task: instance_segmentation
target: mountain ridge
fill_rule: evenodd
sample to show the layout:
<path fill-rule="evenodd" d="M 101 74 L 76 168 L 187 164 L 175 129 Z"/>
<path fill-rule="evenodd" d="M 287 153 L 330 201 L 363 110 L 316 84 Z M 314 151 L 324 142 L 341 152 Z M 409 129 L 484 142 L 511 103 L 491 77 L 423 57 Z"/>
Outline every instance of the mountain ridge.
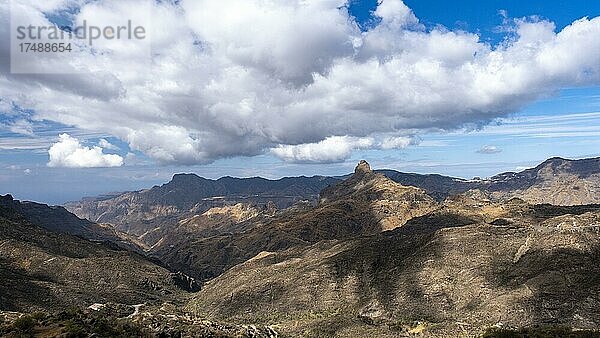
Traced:
<path fill-rule="evenodd" d="M 208 199 L 228 199 L 239 202 L 243 199 L 264 204 L 268 200 L 274 201 L 279 208 L 286 208 L 303 199 L 316 201 L 321 190 L 350 176 L 312 176 L 286 177 L 276 180 L 271 180 L 259 177 L 245 178 L 236 178 L 227 176 L 214 180 L 201 177 L 196 174 L 175 174 L 172 180 L 162 185 L 157 185 L 149 189 L 121 193 L 113 197 L 103 196 L 96 198 L 87 197 L 80 201 L 66 203 L 64 207 L 78 216 L 95 222 L 120 223 L 152 218 L 152 205 L 169 206 L 155 212 L 156 216 L 162 216 L 189 211 L 195 205 Z M 548 167 L 561 170 L 568 175 L 578 175 L 582 180 L 591 178 L 600 181 L 600 158 L 573 160 L 556 157 L 547 160 L 535 167 L 519 172 L 506 172 L 481 180 L 469 180 L 436 174 L 427 174 L 405 173 L 390 169 L 374 170 L 403 185 L 423 188 L 432 196 L 440 201 L 453 194 L 459 194 L 472 189 L 488 190 L 490 192 L 502 192 L 508 190 L 523 190 L 540 181 L 539 172 Z M 600 198 L 584 197 L 578 200 L 559 199 L 535 202 L 547 202 L 553 204 L 580 204 L 600 202 Z M 124 215 L 128 204 L 142 203 L 136 215 Z M 510 191 L 504 194 L 496 194 L 498 199 L 511 195 Z M 172 199 L 168 198 L 177 191 L 182 195 Z M 144 217 L 142 210 L 151 211 Z M 594 182 L 594 187 L 600 186 Z"/>
<path fill-rule="evenodd" d="M 115 241 L 119 238 L 110 230 L 103 228 L 88 220 L 82 219 L 71 213 L 61 206 L 51 206 L 35 202 L 15 200 L 12 195 L 8 194 L 3 196 L 0 195 L 0 208 L 2 208 L 3 212 L 21 216 L 25 220 L 33 224 L 39 225 L 49 231 L 74 235 L 90 240 L 109 241 Z"/>
<path fill-rule="evenodd" d="M 100 241 L 94 238 L 89 239 L 63 231 L 49 229 L 44 226 L 30 222 L 26 213 L 30 204 L 25 203 L 19 208 L 13 207 L 14 201 L 11 196 L 2 196 L 0 206 L 0 267 L 3 272 L 0 276 L 0 311 L 58 311 L 73 306 L 87 306 L 97 303 L 113 302 L 131 305 L 163 299 L 176 299 L 175 294 L 185 292 L 177 286 L 182 278 L 134 251 L 129 251 L 106 240 Z"/>
<path fill-rule="evenodd" d="M 130 312 L 122 320 L 130 320 L 156 332 L 184 332 L 191 335 L 199 328 L 224 326 L 210 323 L 252 323 L 249 328 L 263 327 L 267 336 L 286 336 L 395 337 L 415 334 L 430 337 L 467 336 L 481 336 L 486 328 L 499 326 L 510 328 L 543 326 L 547 325 L 589 330 L 600 328 L 599 236 L 600 204 L 563 206 L 531 203 L 519 197 L 562 197 L 547 192 L 558 183 L 581 185 L 585 192 L 596 178 L 595 161 L 575 165 L 562 159 L 551 159 L 524 173 L 508 173 L 493 180 L 473 180 L 474 188 L 439 199 L 425 189 L 398 183 L 361 160 L 353 174 L 320 190 L 317 201 L 302 201 L 282 210 L 273 203 L 220 198 L 206 200 L 179 215 L 163 204 L 142 212 L 163 214 L 129 226 L 132 231 L 146 231 L 139 237 L 155 244 L 146 248 L 144 256 L 107 248 L 107 244 L 57 233 L 30 224 L 18 208 L 4 207 L 0 196 L 0 265 L 10 273 L 0 277 L 13 291 L 0 287 L 0 305 L 21 311 L 44 310 L 40 302 L 17 285 L 31 286 L 58 307 L 64 305 L 51 296 L 64 297 L 64 303 L 86 306 L 100 298 L 100 303 L 126 300 Z M 187 190 L 186 176 L 179 176 L 174 184 L 164 184 L 162 199 Z M 141 312 L 131 304 L 151 297 Z M 235 191 L 255 191 L 256 186 L 249 184 Z M 162 261 L 169 270 L 153 263 L 147 256 Z M 173 286 L 197 292 L 183 295 Z M 110 296 L 115 285 L 120 285 L 117 298 Z M 10 293 L 16 294 L 20 303 L 11 302 Z M 43 211 L 51 214 L 59 209 L 47 207 Z M 37 208 L 34 204 L 23 203 L 23 208 Z M 104 275 L 104 269 L 112 269 L 109 277 Z M 432 177 L 428 183 L 434 185 L 438 177 Z M 256 336 L 255 330 L 243 336 Z M 535 189 L 544 192 L 534 196 Z M 176 302 L 174 306 L 160 302 Z"/>
<path fill-rule="evenodd" d="M 361 236 L 370 235 L 400 227 L 411 218 L 425 214 L 437 207 L 437 202 L 421 189 L 403 186 L 378 173 L 367 170 L 359 164 L 355 173 L 349 178 L 323 190 L 318 205 L 307 208 L 287 210 L 261 220 L 248 227 L 242 225 L 240 230 L 208 237 L 201 234 L 188 233 L 177 235 L 171 232 L 162 243 L 150 252 L 174 268 L 201 280 L 206 280 L 216 277 L 229 268 L 251 258 L 262 251 L 284 250 L 291 247 L 308 245 L 323 240 L 345 239 Z"/>

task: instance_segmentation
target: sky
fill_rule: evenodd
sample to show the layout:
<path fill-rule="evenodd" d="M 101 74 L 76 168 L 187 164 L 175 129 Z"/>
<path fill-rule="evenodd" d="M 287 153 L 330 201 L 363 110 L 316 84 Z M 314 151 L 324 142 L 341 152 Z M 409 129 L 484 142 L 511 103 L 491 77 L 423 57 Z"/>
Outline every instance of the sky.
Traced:
<path fill-rule="evenodd" d="M 19 199 L 59 204 L 86 196 L 146 188 L 167 182 L 175 173 L 194 173 L 211 179 L 224 176 L 280 178 L 285 176 L 338 175 L 351 172 L 359 159 L 367 159 L 372 167 L 422 173 L 436 173 L 465 178 L 482 177 L 531 167 L 550 157 L 582 158 L 600 155 L 600 1 L 459 1 L 401 0 L 367 1 L 322 0 L 273 2 L 246 0 L 232 1 L 56 0 L 44 2 L 20 0 L 16 8 L 0 1 L 0 132 L 0 194 L 10 193 Z M 61 24 L 123 22 L 132 19 L 145 24 L 151 43 L 99 41 L 91 48 L 82 48 L 53 64 L 43 55 L 14 60 L 15 45 L 9 45 L 14 23 Z"/>

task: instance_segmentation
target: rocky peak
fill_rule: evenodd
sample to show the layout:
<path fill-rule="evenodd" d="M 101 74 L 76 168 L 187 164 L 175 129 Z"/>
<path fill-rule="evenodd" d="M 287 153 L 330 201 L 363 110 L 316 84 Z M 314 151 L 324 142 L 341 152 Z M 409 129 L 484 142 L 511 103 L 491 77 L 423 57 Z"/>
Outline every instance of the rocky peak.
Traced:
<path fill-rule="evenodd" d="M 9 194 L 5 195 L 0 195 L 0 205 L 12 205 L 14 202 L 14 198 Z"/>
<path fill-rule="evenodd" d="M 358 164 L 355 169 L 355 174 L 358 175 L 362 175 L 373 172 L 372 171 L 371 168 L 368 162 L 364 160 L 361 160 Z"/>
<path fill-rule="evenodd" d="M 361 160 L 356 167 L 353 175 L 346 179 L 336 184 L 323 189 L 320 194 L 320 202 L 329 201 L 339 199 L 343 196 L 348 196 L 362 191 L 363 192 L 377 186 L 385 185 L 384 182 L 391 181 L 383 175 L 374 172 L 367 161 Z"/>
<path fill-rule="evenodd" d="M 423 191 L 417 188 L 402 185 L 393 181 L 382 174 L 371 170 L 370 165 L 362 159 L 357 166 L 353 175 L 345 180 L 322 190 L 320 196 L 320 204 L 331 202 L 346 200 L 350 200 L 354 203 L 379 204 L 386 204 L 386 201 L 394 201 L 392 204 L 399 201 L 410 203 L 414 201 L 427 201 L 422 205 L 434 205 L 433 200 Z"/>
<path fill-rule="evenodd" d="M 3 195 L 5 196 L 0 195 L 0 217 L 14 218 L 15 217 L 20 218 L 19 214 L 18 213 L 18 204 L 17 204 L 11 194 L 6 194 L 8 195 Z"/>
<path fill-rule="evenodd" d="M 165 185 L 178 186 L 184 186 L 196 183 L 197 182 L 202 180 L 200 177 L 195 174 L 175 174 L 170 182 L 169 182 Z"/>

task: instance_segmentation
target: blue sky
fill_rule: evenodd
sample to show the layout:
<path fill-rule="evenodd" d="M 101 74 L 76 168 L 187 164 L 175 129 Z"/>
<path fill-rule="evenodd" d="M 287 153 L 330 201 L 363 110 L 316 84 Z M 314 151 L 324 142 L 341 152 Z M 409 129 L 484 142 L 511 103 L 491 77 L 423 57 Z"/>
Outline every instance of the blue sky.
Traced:
<path fill-rule="evenodd" d="M 176 172 L 192 172 L 210 179 L 228 175 L 244 177 L 259 176 L 270 178 L 303 175 L 336 175 L 349 173 L 359 159 L 367 159 L 374 168 L 389 168 L 407 172 L 434 173 L 470 178 L 475 176 L 486 177 L 500 172 L 520 170 L 533 166 L 549 157 L 556 156 L 575 158 L 600 156 L 600 86 L 585 86 L 557 90 L 522 106 L 515 112 L 479 129 L 471 130 L 462 128 L 445 132 L 428 132 L 419 134 L 414 145 L 401 149 L 358 149 L 342 162 L 317 164 L 287 163 L 267 152 L 259 155 L 216 159 L 213 163 L 203 165 L 161 164 L 143 152 L 131 149 L 128 143 L 106 132 L 88 130 L 44 119 L 33 118 L 36 112 L 6 103 L 0 105 L 0 194 L 11 193 L 17 198 L 56 204 L 98 194 L 146 188 L 168 181 Z M 506 32 L 500 29 L 506 16 L 516 18 L 535 15 L 555 23 L 558 30 L 584 16 L 595 17 L 600 15 L 600 1 L 459 1 L 452 4 L 429 0 L 406 0 L 405 3 L 429 30 L 442 25 L 449 30 L 459 30 L 479 34 L 482 40 L 494 45 L 506 38 Z M 55 143 L 60 133 L 67 133 L 81 142 L 83 146 L 96 146 L 102 139 L 113 145 L 103 151 L 121 156 L 125 162 L 124 166 L 109 168 L 69 168 L 48 166 L 48 149 Z M 378 24 L 371 14 L 377 2 L 364 0 L 353 3 L 349 8 L 365 27 Z"/>
<path fill-rule="evenodd" d="M 503 35 L 496 30 L 502 23 L 502 10 L 511 17 L 539 16 L 553 21 L 561 29 L 575 20 L 586 16 L 593 17 L 600 15 L 600 3 L 592 0 L 585 1 L 537 0 L 526 1 L 512 0 L 490 0 L 486 1 L 470 0 L 455 1 L 452 5 L 443 2 L 432 0 L 407 0 L 403 2 L 413 10 L 416 16 L 424 23 L 429 26 L 442 25 L 449 29 L 460 29 L 480 33 L 483 38 L 490 41 L 496 42 L 502 39 Z M 359 21 L 364 23 L 372 21 L 371 11 L 376 7 L 377 0 L 358 0 L 351 3 L 350 8 Z"/>
<path fill-rule="evenodd" d="M 553 21 L 560 29 L 576 20 L 586 16 L 593 17 L 600 15 L 600 3 L 592 0 L 574 1 L 548 0 L 532 0 L 528 1 L 510 0 L 491 0 L 487 1 L 463 0 L 455 2 L 453 6 L 441 5 L 440 1 L 426 0 L 408 0 L 404 2 L 414 11 L 416 15 L 429 25 L 441 24 L 451 29 L 461 29 L 479 32 L 485 40 L 498 41 L 503 35 L 498 33 L 496 28 L 503 23 L 499 11 L 506 11 L 507 16 L 516 17 L 539 16 Z"/>

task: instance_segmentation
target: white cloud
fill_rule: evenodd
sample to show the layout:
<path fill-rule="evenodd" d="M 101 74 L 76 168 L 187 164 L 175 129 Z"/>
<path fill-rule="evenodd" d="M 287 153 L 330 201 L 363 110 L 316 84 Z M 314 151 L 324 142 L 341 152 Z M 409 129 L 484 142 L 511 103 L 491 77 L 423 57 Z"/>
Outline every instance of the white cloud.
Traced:
<path fill-rule="evenodd" d="M 10 75 L 4 66 L 0 72 L 0 100 L 36 111 L 34 119 L 44 119 L 112 135 L 128 143 L 132 151 L 141 151 L 159 163 L 198 164 L 234 156 L 253 156 L 274 149 L 273 153 L 284 159 L 307 161 L 320 158 L 325 162 L 347 157 L 353 146 L 336 146 L 337 154 L 307 156 L 344 135 L 351 139 L 367 139 L 382 135 L 414 135 L 433 130 L 451 130 L 480 125 L 504 116 L 541 97 L 552 95 L 563 87 L 600 85 L 600 17 L 579 19 L 557 33 L 553 23 L 531 19 L 512 20 L 505 41 L 492 47 L 476 34 L 439 28 L 424 29 L 410 9 L 399 0 L 384 0 L 375 13 L 383 18 L 377 27 L 362 33 L 344 8 L 345 0 L 298 0 L 282 1 L 236 0 L 226 1 L 184 0 L 179 2 L 153 2 L 153 23 L 149 34 L 153 48 L 152 69 L 144 61 L 149 56 L 143 52 L 74 54 L 69 61 L 84 70 L 84 74 L 69 76 Z M 119 22 L 118 14 L 125 22 L 130 13 L 110 12 L 110 8 L 128 8 L 140 0 L 122 0 L 114 7 L 114 0 L 103 0 L 83 5 L 76 20 L 91 19 L 111 14 L 111 22 Z M 40 10 L 31 6 L 29 16 L 45 20 Z M 0 5 L 0 21 L 8 22 L 6 5 Z M 0 41 L 8 40 L 6 27 L 0 27 Z M 56 1 L 50 6 L 55 10 L 65 6 L 66 1 Z M 384 147 L 380 142 L 373 142 L 371 148 Z M 399 138 L 394 147 L 405 146 Z"/>
<path fill-rule="evenodd" d="M 337 136 L 329 137 L 324 140 L 319 142 L 297 145 L 279 145 L 278 147 L 271 149 L 271 153 L 284 161 L 294 163 L 327 163 L 342 162 L 350 158 L 354 150 L 369 149 L 381 149 L 385 150 L 400 149 L 404 149 L 408 146 L 418 144 L 418 140 L 412 137 L 406 136 L 387 136 L 377 135 L 373 137 L 366 137 L 360 138 L 348 136 Z"/>
<path fill-rule="evenodd" d="M 372 138 L 354 138 L 346 136 L 335 136 L 316 143 L 297 145 L 280 145 L 279 147 L 272 149 L 272 153 L 276 156 L 287 162 L 298 163 L 324 163 L 339 162 L 348 159 L 351 155 L 352 151 L 358 149 L 365 149 L 371 147 L 374 142 Z"/>
<path fill-rule="evenodd" d="M 502 149 L 498 148 L 497 146 L 491 145 L 486 145 L 481 148 L 482 149 L 477 150 L 477 153 L 482 154 L 496 154 L 502 152 Z"/>
<path fill-rule="evenodd" d="M 115 154 L 104 154 L 102 148 L 97 146 L 93 147 L 88 147 L 82 146 L 78 140 L 66 134 L 59 135 L 59 142 L 55 143 L 48 151 L 49 157 L 48 167 L 55 167 L 82 168 L 107 167 L 118 167 L 123 165 L 123 158 Z"/>
<path fill-rule="evenodd" d="M 99 140 L 98 146 L 104 149 L 113 150 L 119 150 L 119 147 L 116 146 L 111 143 L 107 140 L 103 138 Z"/>
<path fill-rule="evenodd" d="M 409 137 L 387 137 L 389 138 L 385 138 L 381 144 L 381 148 L 386 150 L 389 149 L 402 149 L 406 148 L 411 145 L 413 145 L 417 143 L 413 138 Z"/>

